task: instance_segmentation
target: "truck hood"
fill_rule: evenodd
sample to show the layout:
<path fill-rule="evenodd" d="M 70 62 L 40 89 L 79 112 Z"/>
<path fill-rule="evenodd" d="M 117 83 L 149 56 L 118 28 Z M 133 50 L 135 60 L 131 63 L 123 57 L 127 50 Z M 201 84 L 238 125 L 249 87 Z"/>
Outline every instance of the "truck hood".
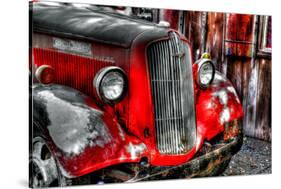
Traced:
<path fill-rule="evenodd" d="M 81 7 L 74 6 L 73 4 L 60 3 L 34 2 L 30 6 L 30 13 L 32 17 L 32 26 L 34 31 L 44 33 L 63 36 L 75 37 L 81 39 L 91 40 L 103 43 L 111 44 L 127 48 L 130 47 L 133 41 L 137 36 L 145 31 L 160 30 L 166 30 L 165 28 L 157 26 L 156 24 L 137 19 L 109 11 L 102 10 L 101 8 L 95 6 Z"/>

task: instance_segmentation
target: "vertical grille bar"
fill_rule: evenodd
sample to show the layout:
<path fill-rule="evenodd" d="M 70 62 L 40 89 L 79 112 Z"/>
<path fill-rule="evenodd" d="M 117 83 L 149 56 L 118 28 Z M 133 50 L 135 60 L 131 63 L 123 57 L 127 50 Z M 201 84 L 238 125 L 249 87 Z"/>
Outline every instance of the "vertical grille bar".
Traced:
<path fill-rule="evenodd" d="M 195 112 L 194 101 L 194 94 L 192 72 L 192 66 L 190 61 L 191 57 L 189 49 L 178 37 L 176 33 L 172 32 L 170 34 L 170 39 L 154 43 L 149 46 L 147 51 L 149 68 L 154 106 L 155 125 L 157 146 L 160 153 L 167 154 L 182 154 L 188 152 L 194 145 L 196 137 Z"/>

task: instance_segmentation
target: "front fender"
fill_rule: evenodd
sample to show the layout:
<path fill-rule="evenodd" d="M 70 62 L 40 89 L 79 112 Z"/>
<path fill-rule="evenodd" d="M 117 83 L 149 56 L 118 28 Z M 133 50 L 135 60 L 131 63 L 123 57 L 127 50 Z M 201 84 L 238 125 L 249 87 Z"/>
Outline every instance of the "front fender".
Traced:
<path fill-rule="evenodd" d="M 225 123 L 233 121 L 238 119 L 243 116 L 243 110 L 238 96 L 235 90 L 230 81 L 225 78 L 220 72 L 216 72 L 214 80 L 210 86 L 206 89 L 199 90 L 197 93 L 196 103 L 197 121 L 197 132 L 200 139 L 197 143 L 197 149 L 200 147 L 204 139 L 210 140 L 211 138 L 224 131 Z"/>
<path fill-rule="evenodd" d="M 71 88 L 59 85 L 39 85 L 34 86 L 32 91 L 33 103 L 33 123 L 40 128 L 41 132 L 58 163 L 60 169 L 64 176 L 71 178 L 81 176 L 96 170 L 119 163 L 126 162 L 139 162 L 142 157 L 146 156 L 147 150 L 145 144 L 135 137 L 127 135 L 113 116 L 105 112 L 94 103 L 90 98 Z"/>

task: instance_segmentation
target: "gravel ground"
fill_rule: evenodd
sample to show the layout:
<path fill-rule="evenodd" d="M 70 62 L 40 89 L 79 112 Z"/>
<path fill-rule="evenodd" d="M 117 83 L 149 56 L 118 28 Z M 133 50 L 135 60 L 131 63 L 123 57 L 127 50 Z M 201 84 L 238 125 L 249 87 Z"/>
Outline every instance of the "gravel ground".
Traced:
<path fill-rule="evenodd" d="M 264 141 L 248 137 L 244 137 L 244 141 L 241 150 L 234 156 L 233 156 L 228 168 L 226 170 L 221 176 L 244 175 L 267 174 L 271 174 L 271 143 L 269 142 Z"/>

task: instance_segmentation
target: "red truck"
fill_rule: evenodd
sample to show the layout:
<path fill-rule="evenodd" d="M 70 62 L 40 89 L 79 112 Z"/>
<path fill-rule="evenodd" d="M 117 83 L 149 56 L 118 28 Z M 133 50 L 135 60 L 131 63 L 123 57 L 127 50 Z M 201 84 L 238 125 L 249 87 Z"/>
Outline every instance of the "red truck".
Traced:
<path fill-rule="evenodd" d="M 241 119 L 243 115 L 242 107 L 236 92 L 229 80 L 216 70 L 210 56 L 205 52 L 199 60 L 192 61 L 190 44 L 184 36 L 176 31 L 165 26 L 126 16 L 92 5 L 77 6 L 77 4 L 33 2 L 30 6 L 30 142 L 30 187 L 64 186 L 70 184 L 121 182 L 134 182 L 143 180 L 179 178 L 218 175 L 225 170 L 232 156 L 240 149 L 242 142 Z"/>

